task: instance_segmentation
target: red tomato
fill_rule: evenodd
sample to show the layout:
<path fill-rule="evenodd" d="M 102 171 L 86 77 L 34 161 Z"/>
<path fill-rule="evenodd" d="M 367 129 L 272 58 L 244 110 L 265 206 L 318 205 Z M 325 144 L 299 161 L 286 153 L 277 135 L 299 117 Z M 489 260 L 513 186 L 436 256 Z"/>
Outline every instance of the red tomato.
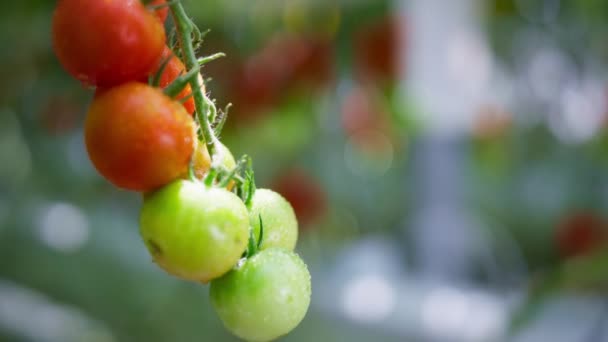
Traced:
<path fill-rule="evenodd" d="M 369 80 L 396 80 L 398 71 L 399 42 L 399 25 L 401 24 L 397 18 L 385 18 L 380 21 L 364 28 L 356 33 L 354 45 L 355 57 L 355 67 L 358 75 L 364 79 Z"/>
<path fill-rule="evenodd" d="M 155 68 L 152 74 L 157 72 L 168 57 L 169 59 L 164 68 L 159 80 L 159 87 L 164 88 L 171 84 L 175 79 L 184 74 L 186 70 L 184 65 L 178 57 L 174 54 L 170 48 L 166 47 L 163 51 L 161 61 Z M 187 84 L 180 93 L 174 98 L 179 102 L 181 102 L 188 113 L 193 114 L 195 110 L 195 104 L 193 96 L 191 96 L 191 86 Z M 106 87 L 98 87 L 95 92 L 95 98 L 109 89 Z M 206 90 L 201 74 L 199 75 L 199 82 L 202 84 L 201 89 L 204 94 Z M 143 83 L 147 83 L 147 76 L 138 80 Z M 180 101 L 185 98 L 187 98 L 184 102 Z"/>
<path fill-rule="evenodd" d="M 164 95 L 160 90 L 141 83 L 131 82 L 105 91 L 93 100 L 85 122 L 85 141 L 90 158 L 99 172 L 112 183 L 121 188 L 138 191 L 150 191 L 170 182 L 184 174 L 187 170 L 196 142 L 195 122 L 179 103 Z"/>
<path fill-rule="evenodd" d="M 155 10 L 155 12 L 156 16 L 160 19 L 161 23 L 165 23 L 166 19 L 168 15 L 168 10 L 169 10 L 168 6 L 166 6 Z M 154 0 L 150 2 L 149 6 L 154 6 L 166 4 L 166 0 Z"/>
<path fill-rule="evenodd" d="M 164 88 L 173 82 L 173 81 L 186 72 L 186 68 L 180 59 L 174 54 L 170 48 L 165 47 L 162 54 L 161 65 L 168 58 L 170 58 L 164 68 L 160 78 L 159 87 Z M 193 97 L 191 95 L 191 86 L 187 85 L 176 97 L 178 101 L 189 96 L 189 98 L 183 102 L 184 108 L 191 114 L 193 114 L 195 110 L 195 105 Z M 154 72 L 158 71 L 159 65 Z M 202 90 L 205 92 L 204 84 Z"/>
<path fill-rule="evenodd" d="M 604 244 L 606 240 L 606 233 L 604 225 L 601 219 L 593 213 L 585 212 L 580 212 L 568 217 L 561 223 L 556 236 L 558 250 L 563 257 L 573 257 L 586 254 L 594 250 Z"/>
<path fill-rule="evenodd" d="M 154 14 L 147 10 L 139 0 L 103 1 L 59 0 L 53 18 L 53 44 L 55 52 L 61 64 L 74 77 L 87 85 L 111 86 L 144 78 L 158 65 L 165 42 L 165 34 L 163 26 Z"/>
<path fill-rule="evenodd" d="M 322 188 L 316 180 L 308 173 L 304 169 L 294 168 L 286 172 L 277 179 L 273 184 L 271 188 L 282 195 L 292 206 L 295 212 L 296 216 L 302 227 L 313 222 L 325 213 L 327 204 L 326 196 Z"/>

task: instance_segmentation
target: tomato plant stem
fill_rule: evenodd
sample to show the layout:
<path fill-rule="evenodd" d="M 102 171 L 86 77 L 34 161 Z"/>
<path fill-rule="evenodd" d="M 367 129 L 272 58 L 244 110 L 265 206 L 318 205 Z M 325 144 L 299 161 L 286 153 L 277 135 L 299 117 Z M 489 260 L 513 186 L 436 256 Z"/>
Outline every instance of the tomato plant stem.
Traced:
<path fill-rule="evenodd" d="M 195 70 L 196 74 L 200 73 L 200 65 L 195 53 L 192 35 L 196 30 L 191 20 L 187 15 L 180 1 L 174 1 L 169 4 L 170 11 L 175 25 L 177 37 L 182 53 L 182 57 L 189 72 Z M 200 140 L 205 142 L 213 159 L 216 159 L 216 150 L 215 146 L 216 138 L 211 127 L 209 120 L 210 113 L 212 117 L 216 112 L 215 105 L 201 90 L 202 85 L 199 77 L 192 77 L 189 82 L 191 86 L 196 110 L 196 117 L 202 134 L 198 136 Z"/>

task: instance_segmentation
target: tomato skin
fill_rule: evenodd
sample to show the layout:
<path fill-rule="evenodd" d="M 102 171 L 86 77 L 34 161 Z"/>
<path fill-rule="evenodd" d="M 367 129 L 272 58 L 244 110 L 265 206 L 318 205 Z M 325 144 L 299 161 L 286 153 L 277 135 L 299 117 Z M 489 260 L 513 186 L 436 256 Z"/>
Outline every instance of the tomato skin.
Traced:
<path fill-rule="evenodd" d="M 293 251 L 297 242 L 298 234 L 298 223 L 293 209 L 287 200 L 277 193 L 271 190 L 265 189 L 257 189 L 253 197 L 249 217 L 256 239 L 259 239 L 260 231 L 260 216 L 261 216 L 264 229 L 262 243 L 260 249 L 265 249 L 273 247 L 278 247 Z"/>
<path fill-rule="evenodd" d="M 194 159 L 194 174 L 198 179 L 202 179 L 209 170 L 211 166 L 211 158 L 208 150 L 205 144 L 199 141 L 195 150 Z M 190 175 L 187 173 L 183 176 L 187 178 Z"/>
<path fill-rule="evenodd" d="M 270 341 L 288 333 L 296 327 L 305 316 L 310 303 L 311 289 L 310 275 L 304 262 L 293 252 L 277 248 L 272 248 L 259 252 L 248 259 L 224 276 L 211 282 L 210 295 L 213 306 L 226 328 L 239 337 L 248 341 Z"/>
<path fill-rule="evenodd" d="M 173 81 L 186 72 L 186 68 L 180 59 L 175 55 L 171 49 L 165 46 L 162 54 L 161 61 L 154 72 L 158 71 L 164 61 L 168 58 L 168 62 L 165 65 L 159 80 L 159 87 L 164 88 L 173 82 Z M 195 110 L 195 106 L 194 99 L 191 95 L 191 87 L 188 83 L 175 98 L 178 101 L 189 96 L 189 98 L 182 103 L 188 113 L 193 114 Z M 203 92 L 205 91 L 203 87 Z"/>
<path fill-rule="evenodd" d="M 236 166 L 236 161 L 233 155 L 229 149 L 225 145 L 217 140 L 215 145 L 217 150 L 216 154 L 217 153 L 220 159 L 220 165 L 225 169 L 229 171 L 233 170 Z M 230 181 L 226 188 L 230 191 L 235 187 L 235 181 Z"/>
<path fill-rule="evenodd" d="M 181 105 L 163 94 L 160 90 L 141 83 L 131 82 L 108 90 L 94 98 L 89 110 L 85 124 L 85 141 L 88 153 L 93 164 L 102 175 L 117 187 L 137 191 L 150 191 L 170 182 L 186 171 L 195 146 L 196 136 L 194 121 Z"/>
<path fill-rule="evenodd" d="M 166 6 L 155 10 L 155 14 L 161 22 L 161 23 L 165 23 L 168 13 L 169 8 Z M 166 0 L 154 0 L 150 2 L 151 7 L 152 6 L 161 5 L 166 4 Z"/>
<path fill-rule="evenodd" d="M 186 72 L 185 66 L 177 56 L 173 53 L 171 49 L 165 46 L 160 61 L 151 74 L 153 75 L 159 71 L 164 62 L 168 59 L 159 78 L 159 82 L 158 86 L 163 89 L 170 85 L 173 81 Z M 175 100 L 181 102 L 189 114 L 194 114 L 195 110 L 195 104 L 193 96 L 191 96 L 191 87 L 188 83 L 175 97 Z M 109 87 L 97 87 L 95 94 L 95 97 L 106 91 Z M 202 92 L 205 94 L 206 90 L 202 76 L 199 73 L 199 82 L 202 86 L 201 87 Z M 142 83 L 148 83 L 148 77 L 142 77 L 139 81 Z M 187 99 L 182 102 L 185 97 Z"/>
<path fill-rule="evenodd" d="M 206 144 L 199 141 L 194 153 L 194 174 L 199 179 L 203 179 L 211 167 L 212 161 Z M 219 141 L 216 141 L 216 147 L 221 159 L 220 165 L 229 171 L 235 168 L 236 162 L 232 154 L 228 148 Z M 226 188 L 232 190 L 236 182 L 231 181 Z M 182 176 L 182 178 L 188 178 L 190 173 L 185 172 Z"/>
<path fill-rule="evenodd" d="M 145 8 L 139 0 L 103 1 L 59 0 L 53 18 L 53 44 L 54 50 L 63 67 L 74 77 L 87 85 L 111 86 L 137 80 L 147 76 L 159 62 L 165 42 L 164 28 L 156 16 Z"/>
<path fill-rule="evenodd" d="M 236 161 L 233 155 L 229 149 L 222 143 L 218 141 L 216 143 L 217 154 L 218 153 L 222 159 L 221 164 L 226 170 L 231 170 L 235 168 L 236 166 Z"/>
<path fill-rule="evenodd" d="M 202 183 L 183 180 L 177 180 L 155 192 L 146 195 L 140 218 L 140 232 L 143 239 L 157 264 L 169 273 L 183 279 L 207 282 L 228 272 L 238 262 L 248 243 L 249 225 L 246 207 L 238 197 L 225 189 L 205 187 Z"/>

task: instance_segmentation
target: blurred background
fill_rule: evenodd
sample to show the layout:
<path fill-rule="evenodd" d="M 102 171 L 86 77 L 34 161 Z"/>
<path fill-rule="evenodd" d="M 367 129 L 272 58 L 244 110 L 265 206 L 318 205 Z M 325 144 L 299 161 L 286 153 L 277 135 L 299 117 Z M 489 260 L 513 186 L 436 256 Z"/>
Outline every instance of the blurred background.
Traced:
<path fill-rule="evenodd" d="M 235 155 L 251 154 L 259 186 L 277 190 L 292 203 L 300 222 L 299 253 L 308 264 L 313 278 L 313 296 L 309 313 L 300 326 L 280 341 L 528 341 L 587 342 L 608 341 L 608 177 L 608 20 L 608 2 L 604 0 L 205 0 L 183 0 L 199 27 L 211 29 L 201 53 L 225 52 L 228 56 L 204 67 L 207 86 L 220 107 L 233 103 L 223 140 Z M 0 13 L 0 341 L 235 341 L 211 310 L 207 287 L 169 277 L 153 264 L 138 234 L 139 195 L 114 189 L 97 174 L 88 159 L 83 142 L 82 122 L 92 95 L 64 72 L 53 55 L 49 33 L 54 0 L 4 1 Z"/>

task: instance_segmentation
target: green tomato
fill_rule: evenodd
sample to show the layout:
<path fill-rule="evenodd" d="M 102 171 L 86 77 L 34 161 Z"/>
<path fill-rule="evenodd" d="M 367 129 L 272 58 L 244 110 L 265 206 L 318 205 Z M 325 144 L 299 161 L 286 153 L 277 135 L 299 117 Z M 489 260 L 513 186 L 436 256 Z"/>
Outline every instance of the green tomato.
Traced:
<path fill-rule="evenodd" d="M 224 189 L 216 188 L 207 188 L 203 184 L 186 180 L 177 180 L 155 192 L 145 195 L 140 219 L 140 233 L 155 262 L 169 273 L 184 279 L 207 282 L 226 273 L 238 262 L 248 243 L 249 225 L 247 209 L 241 200 L 234 194 Z"/>
<path fill-rule="evenodd" d="M 272 247 L 278 247 L 293 250 L 296 244 L 298 236 L 298 223 L 292 205 L 279 194 L 273 191 L 266 189 L 257 189 L 254 194 L 249 215 L 251 224 L 254 230 L 256 241 L 260 238 L 260 215 L 261 217 L 264 230 L 260 249 L 264 249 Z"/>
<path fill-rule="evenodd" d="M 288 333 L 300 323 L 306 314 L 310 303 L 311 285 L 310 275 L 304 262 L 293 252 L 277 248 L 272 248 L 259 252 L 248 259 L 244 259 L 236 268 L 224 276 L 211 282 L 210 293 L 212 304 L 226 328 L 239 337 L 249 341 L 270 341 Z"/>
<path fill-rule="evenodd" d="M 222 156 L 223 157 L 221 165 L 228 170 L 233 170 L 236 166 L 236 162 L 234 157 L 230 150 L 223 144 L 220 142 L 216 144 L 218 151 Z"/>
<path fill-rule="evenodd" d="M 233 170 L 236 166 L 236 162 L 234 157 L 230 150 L 221 142 L 217 141 L 216 144 L 217 152 L 221 159 L 219 164 L 227 170 Z M 235 185 L 235 181 L 230 181 L 226 187 L 230 191 L 232 191 Z"/>

